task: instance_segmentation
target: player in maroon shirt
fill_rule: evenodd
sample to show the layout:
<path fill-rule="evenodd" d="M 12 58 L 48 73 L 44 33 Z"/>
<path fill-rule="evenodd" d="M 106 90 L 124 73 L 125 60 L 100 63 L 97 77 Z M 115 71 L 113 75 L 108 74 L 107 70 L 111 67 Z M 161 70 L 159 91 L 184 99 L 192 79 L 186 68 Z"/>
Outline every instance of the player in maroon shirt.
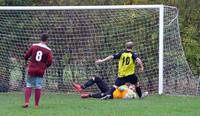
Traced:
<path fill-rule="evenodd" d="M 35 89 L 35 108 L 38 108 L 39 102 L 41 96 L 41 92 L 42 86 L 43 76 L 45 72 L 45 71 L 52 63 L 52 54 L 51 49 L 47 46 L 48 40 L 48 34 L 42 34 L 40 38 L 41 40 L 41 42 L 36 44 L 33 44 L 29 49 L 24 56 L 24 57 L 26 61 L 29 60 L 28 67 L 28 76 L 26 80 L 25 95 L 25 102 L 23 106 L 23 108 L 27 108 L 29 105 L 29 100 L 31 96 L 33 86 Z M 30 57 L 30 61 L 29 59 Z"/>

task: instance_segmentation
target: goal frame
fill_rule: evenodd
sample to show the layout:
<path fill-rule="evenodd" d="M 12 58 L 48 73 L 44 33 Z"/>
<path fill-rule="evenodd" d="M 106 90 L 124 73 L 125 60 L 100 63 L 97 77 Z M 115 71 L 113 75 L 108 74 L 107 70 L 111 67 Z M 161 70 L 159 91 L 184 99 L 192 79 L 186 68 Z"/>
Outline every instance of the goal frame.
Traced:
<path fill-rule="evenodd" d="M 0 7 L 0 10 L 73 10 L 90 9 L 134 9 L 132 8 L 137 9 L 151 8 L 151 9 L 155 8 L 159 9 L 159 52 L 159 72 L 158 76 L 159 79 L 158 94 L 163 94 L 163 57 L 164 47 L 163 43 L 164 35 L 164 5 L 160 4 L 161 5 L 117 5 L 113 6 L 115 5 L 96 6 L 4 6 Z"/>

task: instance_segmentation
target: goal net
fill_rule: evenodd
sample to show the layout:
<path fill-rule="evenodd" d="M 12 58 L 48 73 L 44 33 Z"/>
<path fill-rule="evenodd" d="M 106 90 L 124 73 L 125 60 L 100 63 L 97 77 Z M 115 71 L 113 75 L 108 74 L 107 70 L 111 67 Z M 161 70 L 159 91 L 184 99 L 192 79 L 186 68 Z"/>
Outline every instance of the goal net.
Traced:
<path fill-rule="evenodd" d="M 195 94 L 197 83 L 196 79 L 192 75 L 191 71 L 185 58 L 181 43 L 178 22 L 178 10 L 173 7 L 165 6 L 163 14 L 161 14 L 160 9 L 163 5 L 151 5 L 144 6 L 109 6 L 63 7 L 2 7 L 0 11 L 0 92 L 13 91 L 21 91 L 24 85 L 24 81 L 26 77 L 26 69 L 24 66 L 24 60 L 23 56 L 27 49 L 34 43 L 39 42 L 39 37 L 41 33 L 48 33 L 50 37 L 48 46 L 52 49 L 53 55 L 53 64 L 46 72 L 44 78 L 44 90 L 51 92 L 73 92 L 72 85 L 73 82 L 80 83 L 84 83 L 92 76 L 96 75 L 104 79 L 110 86 L 113 85 L 117 74 L 117 61 L 106 62 L 99 65 L 95 65 L 95 60 L 99 58 L 103 58 L 124 49 L 125 42 L 129 41 L 133 41 L 134 45 L 133 51 L 137 52 L 139 57 L 142 59 L 145 68 L 143 74 L 137 73 L 142 89 L 150 92 L 151 93 L 158 93 L 159 88 L 162 90 L 161 93 L 168 94 L 181 94 L 190 95 Z M 87 89 L 87 91 L 97 91 L 97 87 L 95 85 L 94 87 Z M 164 20 L 160 19 L 162 15 L 164 15 Z M 163 30 L 163 37 L 160 36 Z M 159 79 L 161 83 L 159 87 Z"/>

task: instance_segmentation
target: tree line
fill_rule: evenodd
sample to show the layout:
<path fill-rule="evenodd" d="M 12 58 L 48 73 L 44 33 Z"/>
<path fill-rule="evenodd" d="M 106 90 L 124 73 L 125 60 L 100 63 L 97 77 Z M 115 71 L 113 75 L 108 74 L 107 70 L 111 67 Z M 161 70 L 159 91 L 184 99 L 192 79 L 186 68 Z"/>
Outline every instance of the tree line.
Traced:
<path fill-rule="evenodd" d="M 0 5 L 3 6 L 39 6 L 56 5 L 60 6 L 81 5 L 121 5 L 142 4 L 160 4 L 176 6 L 179 10 L 180 11 L 179 18 L 180 30 L 182 41 L 182 42 L 187 60 L 193 72 L 196 74 L 200 72 L 200 38 L 199 40 L 200 34 L 200 15 L 198 15 L 200 12 L 200 7 L 199 9 L 200 1 L 198 0 L 0 0 Z"/>

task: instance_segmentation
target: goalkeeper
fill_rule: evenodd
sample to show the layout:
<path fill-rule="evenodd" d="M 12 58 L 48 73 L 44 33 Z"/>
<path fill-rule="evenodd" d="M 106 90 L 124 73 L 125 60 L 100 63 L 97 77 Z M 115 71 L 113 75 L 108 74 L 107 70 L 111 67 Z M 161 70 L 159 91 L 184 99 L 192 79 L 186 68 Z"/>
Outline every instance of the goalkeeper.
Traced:
<path fill-rule="evenodd" d="M 107 95 L 107 92 L 109 92 L 109 88 L 107 84 L 100 78 L 95 76 L 96 77 L 93 77 L 85 83 L 82 85 L 76 84 L 74 83 L 73 85 L 76 91 L 80 92 L 81 94 L 81 98 L 90 98 L 88 97 L 97 98 L 101 98 Z M 117 88 L 113 93 L 113 98 L 116 99 L 129 99 L 136 98 L 135 87 L 134 85 L 130 85 L 124 84 L 126 85 L 123 85 Z M 83 89 L 85 89 L 93 85 L 94 84 L 98 85 L 97 86 L 100 90 L 100 92 L 94 93 L 82 93 Z"/>
<path fill-rule="evenodd" d="M 140 58 L 139 59 L 136 53 L 132 51 L 133 47 L 133 42 L 127 42 L 125 45 L 125 50 L 120 52 L 113 55 L 111 55 L 103 59 L 99 59 L 95 62 L 98 64 L 112 59 L 119 59 L 118 68 L 118 76 L 115 82 L 115 83 L 114 87 L 111 88 L 106 96 L 103 98 L 101 99 L 109 99 L 113 97 L 112 95 L 116 88 L 117 88 L 122 85 L 126 83 L 130 83 L 135 85 L 136 87 L 136 91 L 139 97 L 141 98 L 143 97 L 142 94 L 139 84 L 137 76 L 135 74 L 135 65 L 138 64 L 139 64 L 140 68 L 139 69 L 140 72 L 143 72 L 144 69 L 143 64 Z"/>

